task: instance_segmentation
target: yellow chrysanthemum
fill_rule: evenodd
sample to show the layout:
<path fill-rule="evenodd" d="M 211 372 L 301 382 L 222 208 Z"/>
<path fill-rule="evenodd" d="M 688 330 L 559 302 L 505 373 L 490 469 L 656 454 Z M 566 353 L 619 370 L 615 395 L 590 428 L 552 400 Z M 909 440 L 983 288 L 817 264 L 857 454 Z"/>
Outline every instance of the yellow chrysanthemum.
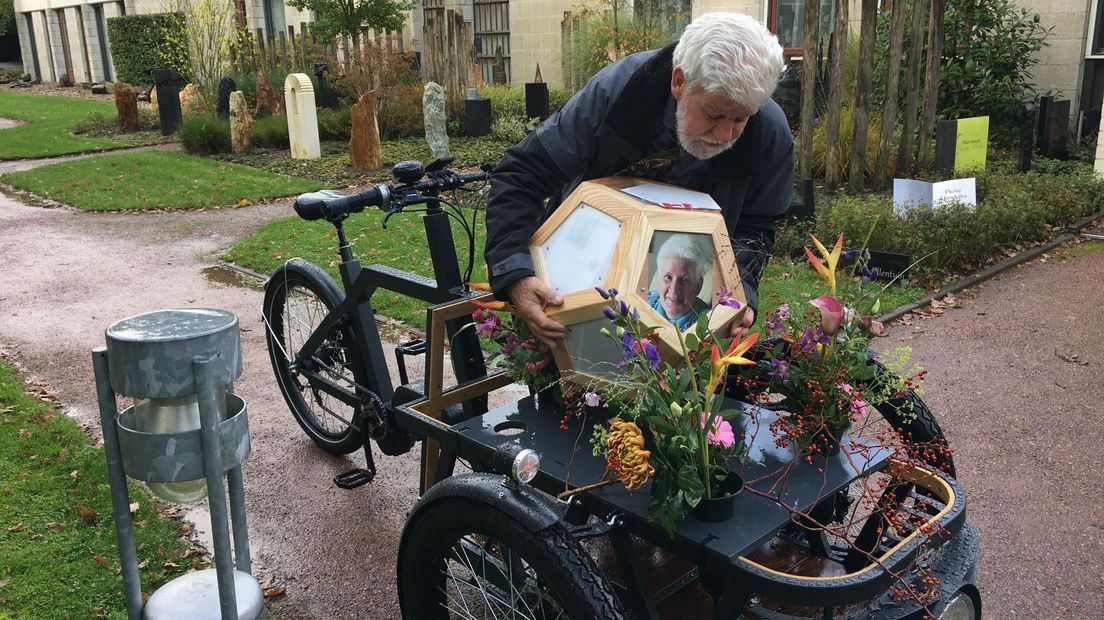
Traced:
<path fill-rule="evenodd" d="M 645 441 L 640 428 L 633 422 L 614 418 L 611 422 L 611 429 L 606 438 L 608 459 L 608 467 L 615 471 L 627 489 L 634 490 L 643 486 L 654 473 L 654 468 L 649 464 L 650 452 L 644 449 Z"/>

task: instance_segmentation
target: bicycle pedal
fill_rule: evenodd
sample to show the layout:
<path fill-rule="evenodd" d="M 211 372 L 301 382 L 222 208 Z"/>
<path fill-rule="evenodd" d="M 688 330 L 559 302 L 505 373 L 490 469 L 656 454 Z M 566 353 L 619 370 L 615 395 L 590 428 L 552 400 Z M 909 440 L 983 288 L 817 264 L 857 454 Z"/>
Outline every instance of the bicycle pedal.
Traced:
<path fill-rule="evenodd" d="M 374 478 L 376 473 L 374 469 L 366 469 L 358 468 L 336 475 L 334 478 L 335 485 L 343 489 L 350 490 L 371 482 Z"/>

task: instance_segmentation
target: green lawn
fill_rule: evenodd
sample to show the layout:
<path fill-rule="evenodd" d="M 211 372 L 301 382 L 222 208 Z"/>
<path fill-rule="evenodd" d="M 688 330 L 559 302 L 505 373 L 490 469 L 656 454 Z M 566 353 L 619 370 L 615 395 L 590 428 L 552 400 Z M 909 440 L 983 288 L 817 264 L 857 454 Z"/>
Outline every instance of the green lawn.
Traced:
<path fill-rule="evenodd" d="M 196 157 L 177 152 L 147 151 L 138 153 L 115 154 L 59 163 L 26 171 L 0 176 L 1 181 L 42 196 L 88 210 L 116 210 L 174 208 L 206 208 L 233 205 L 243 200 L 254 202 L 268 198 L 287 196 L 318 189 L 322 186 L 315 181 L 267 173 L 243 166 Z"/>
<path fill-rule="evenodd" d="M 57 409 L 25 394 L 23 381 L 9 365 L 0 360 L 0 618 L 125 618 L 125 603 L 104 452 L 93 445 L 83 430 Z M 139 506 L 133 516 L 143 589 L 146 593 L 199 562 L 202 556 L 178 535 L 182 524 L 159 513 L 145 489 L 131 486 L 130 500 Z"/>
<path fill-rule="evenodd" d="M 0 160 L 46 157 L 66 154 L 104 150 L 117 147 L 116 142 L 73 135 L 69 131 L 76 122 L 84 119 L 93 112 L 115 115 L 114 104 L 103 101 L 83 100 L 66 97 L 34 95 L 0 90 L 0 117 L 11 118 L 26 121 L 26 125 L 0 130 Z"/>

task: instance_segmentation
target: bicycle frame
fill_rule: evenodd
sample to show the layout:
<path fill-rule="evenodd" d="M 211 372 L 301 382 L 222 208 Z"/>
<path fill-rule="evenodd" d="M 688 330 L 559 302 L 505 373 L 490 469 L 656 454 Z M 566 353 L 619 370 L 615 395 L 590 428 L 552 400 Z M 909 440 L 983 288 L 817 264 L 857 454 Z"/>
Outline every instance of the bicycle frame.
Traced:
<path fill-rule="evenodd" d="M 471 293 L 462 282 L 450 224 L 436 197 L 426 199 L 427 210 L 423 219 L 435 280 L 383 265 L 363 267 L 355 256 L 343 230 L 343 220 L 333 222 L 338 234 L 340 262 L 339 268 L 345 299 L 328 314 L 295 355 L 296 360 L 306 359 L 317 349 L 330 331 L 348 320 L 355 339 L 355 355 L 351 363 L 356 383 L 356 394 L 340 386 L 318 373 L 301 367 L 300 372 L 314 387 L 355 408 L 362 414 L 367 394 L 359 393 L 363 388 L 378 396 L 386 407 L 390 407 L 395 394 L 370 300 L 377 290 L 384 289 L 433 304 L 437 304 L 470 297 Z M 456 319 L 447 323 L 447 332 L 453 343 L 452 359 L 455 372 L 461 381 L 475 380 L 486 375 L 484 360 L 477 336 L 470 330 L 461 331 L 467 321 Z M 465 415 L 478 415 L 486 411 L 486 401 L 484 397 L 464 403 Z M 361 427 L 366 452 L 370 451 L 366 426 Z"/>

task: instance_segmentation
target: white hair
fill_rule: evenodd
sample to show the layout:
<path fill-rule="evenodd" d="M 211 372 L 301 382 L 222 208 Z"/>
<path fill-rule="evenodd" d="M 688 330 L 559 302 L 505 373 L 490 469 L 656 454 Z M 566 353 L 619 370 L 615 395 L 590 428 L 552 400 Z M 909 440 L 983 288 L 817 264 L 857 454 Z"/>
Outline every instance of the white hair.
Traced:
<path fill-rule="evenodd" d="M 673 63 L 681 67 L 686 78 L 688 90 L 704 90 L 712 94 L 719 94 L 736 104 L 757 111 L 773 93 L 784 68 L 783 49 L 778 40 L 765 26 L 750 16 L 738 13 L 716 12 L 701 15 L 685 29 L 674 51 Z"/>
<path fill-rule="evenodd" d="M 703 279 L 707 264 L 712 259 L 713 251 L 712 244 L 708 235 L 700 234 L 677 233 L 671 235 L 660 247 L 656 254 L 657 269 L 664 259 L 675 258 L 687 260 L 693 265 L 694 275 L 697 280 Z"/>

